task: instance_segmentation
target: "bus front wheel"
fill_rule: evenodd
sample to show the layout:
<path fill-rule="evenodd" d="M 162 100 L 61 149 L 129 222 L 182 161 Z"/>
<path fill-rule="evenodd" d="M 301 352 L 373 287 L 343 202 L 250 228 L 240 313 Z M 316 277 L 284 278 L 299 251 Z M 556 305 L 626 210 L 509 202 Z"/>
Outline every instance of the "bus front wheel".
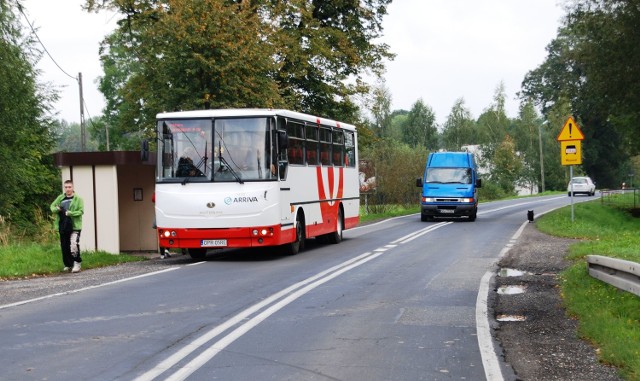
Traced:
<path fill-rule="evenodd" d="M 327 238 L 328 238 L 329 243 L 333 244 L 337 244 L 341 242 L 343 237 L 342 238 L 343 232 L 343 216 L 342 209 L 339 209 L 336 224 L 336 231 L 332 233 L 328 234 Z"/>
<path fill-rule="evenodd" d="M 206 254 L 206 249 L 195 249 L 191 248 L 193 249 L 188 249 L 188 252 L 191 258 L 194 259 L 201 259 L 205 258 Z"/>
<path fill-rule="evenodd" d="M 285 252 L 289 255 L 293 255 L 297 254 L 300 250 L 304 249 L 305 239 L 305 225 L 304 220 L 299 214 L 296 220 L 295 226 L 296 232 L 296 236 L 295 241 L 289 244 L 285 245 Z"/>

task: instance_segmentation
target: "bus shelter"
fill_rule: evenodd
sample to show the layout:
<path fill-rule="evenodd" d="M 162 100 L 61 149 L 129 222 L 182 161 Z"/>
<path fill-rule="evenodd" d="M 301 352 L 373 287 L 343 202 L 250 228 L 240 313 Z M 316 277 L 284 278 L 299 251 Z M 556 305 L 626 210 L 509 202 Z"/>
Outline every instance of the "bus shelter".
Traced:
<path fill-rule="evenodd" d="M 154 206 L 152 198 L 155 187 L 155 154 L 151 153 L 144 162 L 139 151 L 110 151 L 108 152 L 61 152 L 54 154 L 54 160 L 61 172 L 61 183 L 69 179 L 74 182 L 75 191 L 84 201 L 83 227 L 80 244 L 82 250 L 101 250 L 115 254 L 123 252 L 153 252 L 159 250 L 154 227 Z"/>

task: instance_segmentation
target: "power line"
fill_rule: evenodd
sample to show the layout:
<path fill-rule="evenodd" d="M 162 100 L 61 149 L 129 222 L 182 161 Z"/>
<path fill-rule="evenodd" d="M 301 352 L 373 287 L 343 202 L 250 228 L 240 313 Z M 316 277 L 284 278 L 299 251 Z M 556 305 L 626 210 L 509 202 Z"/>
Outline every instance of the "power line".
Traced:
<path fill-rule="evenodd" d="M 83 149 L 85 144 L 84 129 L 84 118 L 82 115 L 83 110 L 85 110 L 89 116 L 89 123 L 95 127 L 91 118 L 91 114 L 89 113 L 89 109 L 82 93 L 82 88 L 81 73 L 78 73 L 78 77 L 74 77 L 68 73 L 58 64 L 40 38 L 40 37 L 24 12 L 20 3 L 16 2 L 18 6 L 18 9 L 24 18 L 31 29 L 31 31 L 34 35 L 40 44 L 47 55 L 51 60 L 58 68 L 63 73 L 68 77 L 75 80 L 80 88 L 80 105 L 81 109 L 80 116 L 80 126 L 82 130 L 82 141 Z M 109 148 L 108 131 L 107 134 L 107 151 Z"/>
<path fill-rule="evenodd" d="M 34 35 L 46 53 L 52 61 L 64 74 L 73 79 L 77 81 L 78 81 L 78 78 L 73 76 L 69 74 L 63 69 L 61 67 L 52 56 L 49 52 L 44 44 L 39 37 L 35 29 L 23 11 L 23 6 L 19 3 L 17 3 L 19 12 L 22 14 Z"/>

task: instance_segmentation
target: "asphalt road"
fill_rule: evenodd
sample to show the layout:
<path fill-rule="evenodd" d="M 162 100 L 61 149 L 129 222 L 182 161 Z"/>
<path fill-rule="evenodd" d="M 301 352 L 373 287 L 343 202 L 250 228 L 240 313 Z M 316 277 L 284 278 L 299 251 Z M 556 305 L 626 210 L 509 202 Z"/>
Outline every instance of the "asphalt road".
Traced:
<path fill-rule="evenodd" d="M 32 280 L 0 283 L 0 380 L 65 380 L 69 378 L 99 380 L 166 379 L 221 380 L 389 380 L 502 379 L 508 371 L 495 352 L 491 336 L 487 336 L 486 295 L 488 278 L 502 254 L 511 246 L 530 209 L 538 214 L 569 203 L 567 195 L 506 201 L 482 204 L 476 222 L 441 220 L 425 223 L 417 215 L 388 220 L 346 231 L 340 245 L 319 245 L 310 240 L 306 250 L 295 256 L 244 250 L 226 251 L 209 255 L 205 261 L 193 263 L 185 257 L 139 266 L 133 265 Z"/>

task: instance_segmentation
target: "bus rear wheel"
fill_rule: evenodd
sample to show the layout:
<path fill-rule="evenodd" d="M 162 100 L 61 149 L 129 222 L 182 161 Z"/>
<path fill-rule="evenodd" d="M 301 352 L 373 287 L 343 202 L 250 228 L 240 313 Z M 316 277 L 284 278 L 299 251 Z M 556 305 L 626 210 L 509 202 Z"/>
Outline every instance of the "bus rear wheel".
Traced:
<path fill-rule="evenodd" d="M 191 258 L 194 259 L 201 259 L 205 258 L 206 254 L 206 249 L 188 249 L 188 252 Z"/>

